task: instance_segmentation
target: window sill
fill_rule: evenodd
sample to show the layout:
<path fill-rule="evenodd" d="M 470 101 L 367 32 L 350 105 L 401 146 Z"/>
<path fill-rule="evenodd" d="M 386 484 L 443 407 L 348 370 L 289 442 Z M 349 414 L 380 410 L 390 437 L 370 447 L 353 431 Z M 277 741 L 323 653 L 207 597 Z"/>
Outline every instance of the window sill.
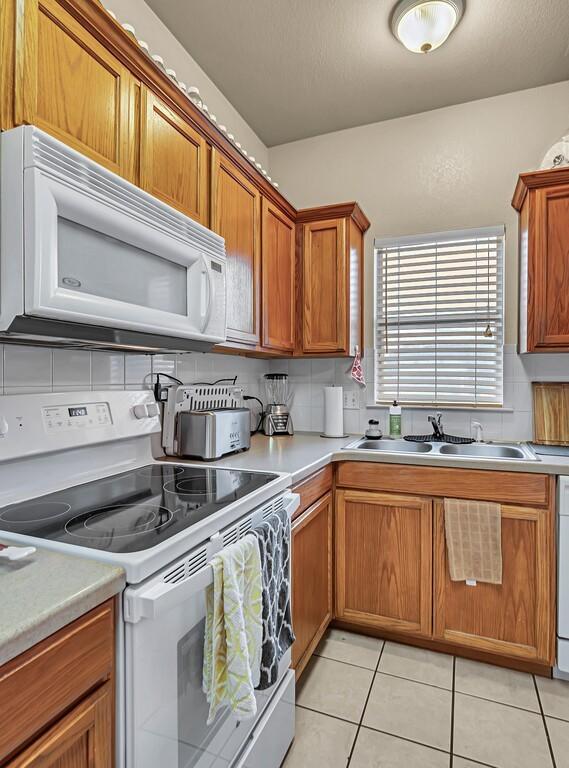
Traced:
<path fill-rule="evenodd" d="M 426 405 L 402 405 L 402 410 L 456 411 L 494 413 L 513 413 L 515 409 L 511 407 L 504 406 L 498 407 L 478 406 L 449 406 L 451 405 L 444 406 L 424 404 Z M 374 402 L 368 403 L 364 407 L 369 410 L 381 410 L 385 411 L 389 410 L 390 405 L 379 404 Z"/>

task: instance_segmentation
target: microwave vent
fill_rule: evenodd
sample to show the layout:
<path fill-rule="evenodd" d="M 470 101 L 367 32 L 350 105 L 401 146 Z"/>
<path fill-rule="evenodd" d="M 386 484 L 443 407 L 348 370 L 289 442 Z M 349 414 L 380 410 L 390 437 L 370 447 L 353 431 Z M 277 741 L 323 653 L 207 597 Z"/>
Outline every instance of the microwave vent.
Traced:
<path fill-rule="evenodd" d="M 223 241 L 219 236 L 170 207 L 124 179 L 92 161 L 43 132 L 34 127 L 29 127 L 32 132 L 31 157 L 26 158 L 26 164 L 35 166 L 65 185 L 72 187 L 80 187 L 84 193 L 86 189 L 99 203 L 119 209 L 142 223 L 148 224 L 197 248 L 202 252 L 218 259 L 224 255 Z"/>

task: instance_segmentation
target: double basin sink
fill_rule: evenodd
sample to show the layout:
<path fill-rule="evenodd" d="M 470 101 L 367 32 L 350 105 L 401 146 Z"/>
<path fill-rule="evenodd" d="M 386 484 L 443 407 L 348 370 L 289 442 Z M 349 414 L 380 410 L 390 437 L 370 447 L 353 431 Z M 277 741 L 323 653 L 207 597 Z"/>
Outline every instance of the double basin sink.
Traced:
<path fill-rule="evenodd" d="M 458 444 L 428 442 L 412 442 L 401 439 L 395 439 L 385 438 L 372 440 L 363 438 L 345 447 L 345 450 L 361 450 L 379 452 L 410 454 L 427 454 L 453 457 L 535 461 L 539 461 L 538 457 L 524 444 L 514 445 L 487 443 Z"/>

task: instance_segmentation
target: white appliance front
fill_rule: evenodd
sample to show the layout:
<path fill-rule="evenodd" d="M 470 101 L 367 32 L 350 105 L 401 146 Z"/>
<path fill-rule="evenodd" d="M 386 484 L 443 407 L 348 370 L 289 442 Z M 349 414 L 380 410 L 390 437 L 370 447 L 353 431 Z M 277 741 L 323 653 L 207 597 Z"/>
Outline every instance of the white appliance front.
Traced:
<path fill-rule="evenodd" d="M 213 553 L 244 535 L 283 504 L 289 515 L 298 505 L 298 496 L 290 493 L 274 501 L 271 509 L 267 506 L 246 516 L 142 584 L 126 587 L 123 604 L 125 625 L 126 768 L 155 768 L 158 764 L 172 768 L 225 768 L 237 764 L 278 768 L 294 735 L 294 684 L 284 683 L 292 660 L 290 650 L 281 658 L 277 682 L 270 689 L 256 692 L 257 714 L 253 719 L 239 722 L 227 709 L 220 712 L 212 724 L 207 726 L 208 704 L 202 689 L 202 677 L 205 619 L 205 591 L 214 578 L 208 562 Z M 258 762 L 257 742 L 266 731 L 261 721 L 271 706 L 279 711 L 270 722 L 277 720 L 281 723 L 277 740 L 264 754 L 262 763 Z M 277 708 L 274 698 L 286 690 L 286 696 Z"/>
<path fill-rule="evenodd" d="M 2 134 L 2 251 L 3 275 L 9 281 L 2 286 L 1 307 L 2 328 L 7 327 L 15 314 L 214 342 L 225 340 L 225 255 L 223 239 L 177 211 L 37 129 L 28 125 Z M 23 297 L 23 306 L 15 307 L 14 297 Z"/>

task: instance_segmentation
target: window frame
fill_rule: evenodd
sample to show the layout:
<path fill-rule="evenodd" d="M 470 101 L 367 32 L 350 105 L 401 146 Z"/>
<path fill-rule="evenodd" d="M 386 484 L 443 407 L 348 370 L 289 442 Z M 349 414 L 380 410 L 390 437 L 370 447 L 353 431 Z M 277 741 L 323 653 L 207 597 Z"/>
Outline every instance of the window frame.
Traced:
<path fill-rule="evenodd" d="M 504 355 L 505 315 L 504 310 L 505 282 L 506 231 L 505 224 L 498 225 L 411 235 L 375 237 L 373 251 L 374 265 L 373 354 L 374 359 L 373 382 L 373 405 L 381 407 L 389 406 L 394 398 L 388 394 L 381 396 L 379 370 L 380 366 L 379 355 L 383 352 L 380 342 L 379 322 L 383 323 L 385 319 L 379 317 L 378 311 L 380 306 L 378 293 L 383 280 L 380 269 L 383 273 L 382 250 L 434 244 L 443 244 L 461 240 L 501 238 L 501 250 L 497 263 L 497 307 L 495 316 L 499 318 L 499 331 L 500 337 L 497 347 L 495 378 L 500 390 L 500 399 L 495 402 L 478 400 L 475 392 L 473 401 L 448 400 L 438 399 L 413 401 L 402 398 L 399 402 L 406 407 L 417 408 L 435 408 L 473 410 L 479 409 L 488 410 L 502 409 L 504 405 Z M 403 325 L 419 327 L 421 323 L 436 322 L 437 314 L 422 317 L 416 321 L 406 321 Z M 473 321 L 473 316 L 464 315 L 440 320 L 441 324 L 448 324 L 452 321 L 465 322 L 469 319 Z M 402 324 L 390 322 L 385 325 L 397 326 Z M 383 309 L 383 296 L 380 303 Z"/>

